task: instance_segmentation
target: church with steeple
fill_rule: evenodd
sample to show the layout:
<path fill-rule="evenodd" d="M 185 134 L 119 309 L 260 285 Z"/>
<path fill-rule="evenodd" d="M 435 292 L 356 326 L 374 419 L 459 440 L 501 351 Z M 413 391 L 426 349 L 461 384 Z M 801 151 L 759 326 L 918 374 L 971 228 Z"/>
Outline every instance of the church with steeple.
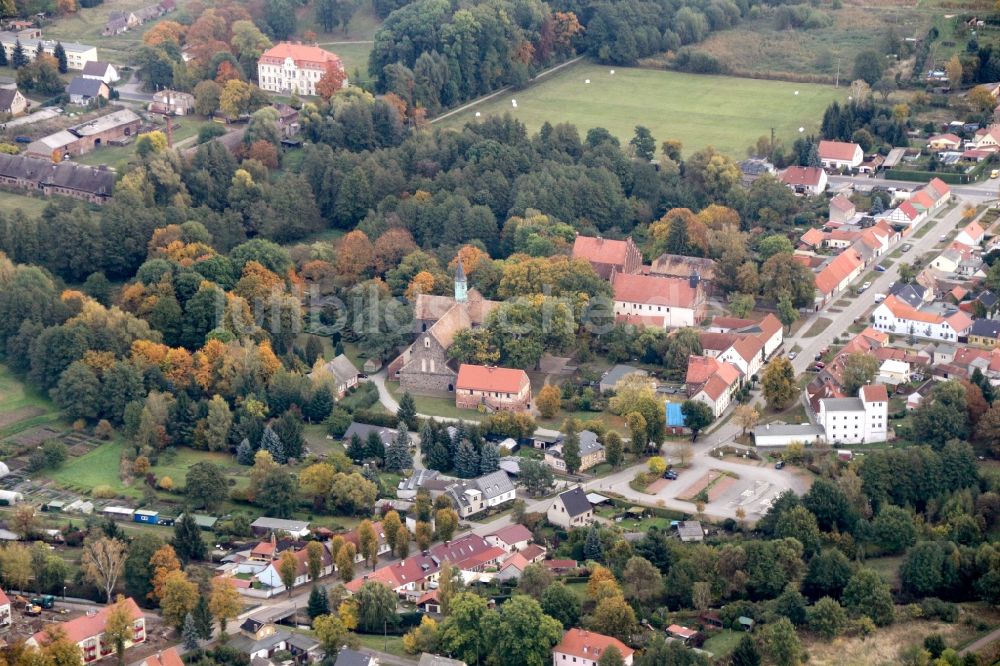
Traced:
<path fill-rule="evenodd" d="M 499 302 L 485 299 L 476 289 L 470 289 L 462 261 L 459 257 L 454 279 L 454 296 L 445 296 L 418 294 L 414 307 L 416 340 L 387 366 L 387 378 L 399 381 L 401 389 L 414 393 L 435 395 L 453 393 L 457 376 L 457 366 L 450 361 L 447 352 L 459 330 L 481 327 L 490 313 L 499 306 Z"/>

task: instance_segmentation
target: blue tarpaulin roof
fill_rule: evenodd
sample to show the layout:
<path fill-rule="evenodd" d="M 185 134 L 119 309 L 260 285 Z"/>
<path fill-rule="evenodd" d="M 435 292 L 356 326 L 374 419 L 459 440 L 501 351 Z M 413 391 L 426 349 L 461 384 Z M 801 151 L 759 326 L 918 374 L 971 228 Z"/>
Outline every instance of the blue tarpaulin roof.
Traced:
<path fill-rule="evenodd" d="M 683 427 L 685 423 L 681 408 L 681 403 L 665 402 L 666 424 L 669 427 Z"/>

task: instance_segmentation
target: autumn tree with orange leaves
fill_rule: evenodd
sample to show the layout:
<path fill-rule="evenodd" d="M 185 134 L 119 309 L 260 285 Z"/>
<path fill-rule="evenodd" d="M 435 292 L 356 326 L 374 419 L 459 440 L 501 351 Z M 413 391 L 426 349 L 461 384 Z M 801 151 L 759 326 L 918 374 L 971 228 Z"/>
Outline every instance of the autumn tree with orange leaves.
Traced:
<path fill-rule="evenodd" d="M 347 79 L 347 75 L 342 66 L 339 62 L 329 62 L 326 66 L 324 73 L 320 80 L 316 85 L 316 94 L 325 99 L 329 99 L 336 93 L 342 89 Z"/>

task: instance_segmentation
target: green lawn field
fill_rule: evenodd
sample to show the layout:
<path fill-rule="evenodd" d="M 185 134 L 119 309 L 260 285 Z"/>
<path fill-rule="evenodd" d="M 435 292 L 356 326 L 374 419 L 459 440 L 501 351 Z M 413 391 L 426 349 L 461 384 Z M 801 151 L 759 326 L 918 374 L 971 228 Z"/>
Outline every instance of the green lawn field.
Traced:
<path fill-rule="evenodd" d="M 49 202 L 48 198 L 40 197 L 34 197 L 12 191 L 0 190 L 0 209 L 6 212 L 10 212 L 19 209 L 28 216 L 33 217 L 39 216 Z"/>
<path fill-rule="evenodd" d="M 824 109 L 834 100 L 846 99 L 848 89 L 822 85 L 690 74 L 650 69 L 611 67 L 580 63 L 544 78 L 524 90 L 506 93 L 442 120 L 441 124 L 457 127 L 474 119 L 477 111 L 483 115 L 511 113 L 534 133 L 546 120 L 553 124 L 567 122 L 578 126 L 581 136 L 592 127 L 605 127 L 624 142 L 631 138 L 636 124 L 650 128 L 658 144 L 668 138 L 682 141 L 685 155 L 710 145 L 735 158 L 745 157 L 747 147 L 774 128 L 778 138 L 790 145 L 799 134 L 800 126 L 806 134 L 818 131 Z"/>

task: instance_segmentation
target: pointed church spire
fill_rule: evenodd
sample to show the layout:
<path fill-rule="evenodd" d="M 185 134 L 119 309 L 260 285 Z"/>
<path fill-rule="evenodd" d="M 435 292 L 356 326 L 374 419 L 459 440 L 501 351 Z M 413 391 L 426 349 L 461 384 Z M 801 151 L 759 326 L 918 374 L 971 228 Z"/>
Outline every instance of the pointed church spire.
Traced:
<path fill-rule="evenodd" d="M 467 301 L 467 280 L 461 257 L 459 254 L 455 277 L 455 302 L 463 303 Z"/>

